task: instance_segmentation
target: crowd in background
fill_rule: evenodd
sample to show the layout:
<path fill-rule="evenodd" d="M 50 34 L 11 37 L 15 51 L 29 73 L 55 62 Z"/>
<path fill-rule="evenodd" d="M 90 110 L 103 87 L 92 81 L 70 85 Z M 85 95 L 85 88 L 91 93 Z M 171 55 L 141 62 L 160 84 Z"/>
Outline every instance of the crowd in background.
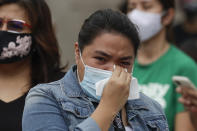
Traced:
<path fill-rule="evenodd" d="M 59 44 L 53 26 L 51 12 L 45 0 L 1 0 L 0 3 L 0 106 L 0 130 L 13 131 L 21 131 L 23 126 L 23 131 L 48 130 L 101 130 L 124 130 L 128 131 L 143 130 L 151 130 L 156 129 L 160 130 L 181 131 L 193 131 L 197 130 L 197 89 L 188 88 L 190 85 L 178 85 L 171 79 L 175 76 L 184 76 L 197 88 L 197 0 L 122 0 L 116 12 L 110 9 L 96 11 L 85 20 L 79 32 L 77 42 L 73 45 L 76 64 L 69 69 L 66 65 L 61 65 L 61 55 L 59 49 Z M 129 91 L 130 83 L 136 81 L 137 79 L 140 92 L 140 99 L 131 101 L 127 98 L 130 96 Z M 96 96 L 96 83 L 105 79 L 109 80 L 105 83 L 102 97 Z M 176 7 L 175 3 L 178 3 L 183 15 L 183 20 L 175 24 Z M 146 108 L 152 112 L 145 112 Z M 117 85 L 122 86 L 120 90 Z M 120 57 L 125 55 L 128 57 Z"/>

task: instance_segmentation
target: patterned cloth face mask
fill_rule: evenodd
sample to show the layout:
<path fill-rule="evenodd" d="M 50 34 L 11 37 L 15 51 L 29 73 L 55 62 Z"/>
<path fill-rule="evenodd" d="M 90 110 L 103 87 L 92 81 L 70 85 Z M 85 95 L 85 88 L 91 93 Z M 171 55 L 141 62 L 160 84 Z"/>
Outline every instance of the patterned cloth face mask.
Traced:
<path fill-rule="evenodd" d="M 21 60 L 25 58 L 30 54 L 32 46 L 32 34 L 30 33 L 17 33 L 5 31 L 0 31 L 0 64 L 6 64 L 16 62 Z"/>

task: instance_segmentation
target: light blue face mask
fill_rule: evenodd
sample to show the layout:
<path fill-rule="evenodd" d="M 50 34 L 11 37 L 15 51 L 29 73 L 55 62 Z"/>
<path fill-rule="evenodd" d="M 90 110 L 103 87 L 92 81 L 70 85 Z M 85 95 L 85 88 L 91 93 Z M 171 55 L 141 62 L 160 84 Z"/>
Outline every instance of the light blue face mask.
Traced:
<path fill-rule="evenodd" d="M 107 78 L 110 78 L 112 74 L 112 72 L 110 71 L 100 69 L 92 67 L 89 66 L 85 64 L 82 58 L 81 54 L 80 53 L 80 57 L 85 69 L 84 72 L 84 76 L 82 81 L 80 82 L 79 82 L 82 88 L 86 95 L 98 101 L 99 101 L 101 97 L 96 95 L 96 84 L 97 82 Z M 78 81 L 79 79 L 80 81 L 79 77 L 78 75 Z M 78 74 L 78 72 L 76 73 Z"/>
<path fill-rule="evenodd" d="M 80 57 L 85 69 L 84 72 L 84 76 L 82 81 L 80 82 L 79 82 L 83 90 L 88 97 L 92 98 L 97 101 L 100 101 L 101 95 L 104 88 L 107 82 L 110 78 L 112 74 L 112 72 L 110 71 L 100 69 L 92 67 L 89 66 L 85 64 L 82 58 L 81 54 L 80 53 Z M 130 92 L 128 100 L 129 99 L 138 99 L 139 97 L 139 90 L 138 83 L 136 78 L 132 77 L 132 81 L 130 87 Z M 79 77 L 78 75 L 78 80 L 80 80 Z M 78 74 L 78 69 L 77 71 L 77 76 Z M 132 71 L 133 73 L 133 68 Z M 132 73 L 131 74 L 132 76 Z"/>

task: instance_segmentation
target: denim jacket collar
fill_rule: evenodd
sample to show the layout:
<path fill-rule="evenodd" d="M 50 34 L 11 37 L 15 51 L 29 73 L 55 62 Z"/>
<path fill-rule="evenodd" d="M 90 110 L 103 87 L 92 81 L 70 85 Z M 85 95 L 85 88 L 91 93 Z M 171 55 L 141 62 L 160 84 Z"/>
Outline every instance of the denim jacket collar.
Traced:
<path fill-rule="evenodd" d="M 133 109 L 138 110 L 139 109 L 148 110 L 148 107 L 146 106 L 147 104 L 141 99 L 143 96 L 144 95 L 140 94 L 140 99 L 130 100 L 128 100 L 126 106 L 127 110 L 135 110 Z"/>
<path fill-rule="evenodd" d="M 128 121 L 129 121 L 135 117 L 137 115 L 138 115 L 140 110 L 144 110 L 149 111 L 149 108 L 147 107 L 147 103 L 146 103 L 142 100 L 143 94 L 140 94 L 140 99 L 132 100 L 127 101 L 126 105 L 126 109 Z"/>
<path fill-rule="evenodd" d="M 68 97 L 84 97 L 86 96 L 82 89 L 80 85 L 76 74 L 77 66 L 75 65 L 73 65 L 70 70 L 69 70 L 65 76 L 61 81 L 61 86 L 65 93 Z"/>

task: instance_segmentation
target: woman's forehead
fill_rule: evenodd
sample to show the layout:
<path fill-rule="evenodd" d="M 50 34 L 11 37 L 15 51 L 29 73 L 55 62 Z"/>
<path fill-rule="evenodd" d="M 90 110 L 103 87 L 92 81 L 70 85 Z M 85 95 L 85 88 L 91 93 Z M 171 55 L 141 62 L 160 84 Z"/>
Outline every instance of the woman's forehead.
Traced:
<path fill-rule="evenodd" d="M 83 49 L 89 52 L 90 50 L 90 52 L 94 52 L 96 50 L 101 50 L 105 52 L 109 52 L 110 54 L 113 53 L 111 54 L 119 53 L 124 54 L 126 52 L 133 52 L 134 48 L 133 43 L 131 43 L 131 41 L 126 37 L 122 35 L 118 34 L 105 33 L 101 35 L 96 37 L 91 43 L 91 44 L 88 45 Z"/>
<path fill-rule="evenodd" d="M 158 0 L 127 0 L 130 2 L 153 2 Z"/>
<path fill-rule="evenodd" d="M 13 3 L 11 4 L 7 4 L 0 6 L 0 15 L 1 19 L 3 16 L 3 18 L 12 19 L 18 19 L 26 21 L 28 21 L 27 13 L 26 13 L 25 9 L 17 4 Z"/>

